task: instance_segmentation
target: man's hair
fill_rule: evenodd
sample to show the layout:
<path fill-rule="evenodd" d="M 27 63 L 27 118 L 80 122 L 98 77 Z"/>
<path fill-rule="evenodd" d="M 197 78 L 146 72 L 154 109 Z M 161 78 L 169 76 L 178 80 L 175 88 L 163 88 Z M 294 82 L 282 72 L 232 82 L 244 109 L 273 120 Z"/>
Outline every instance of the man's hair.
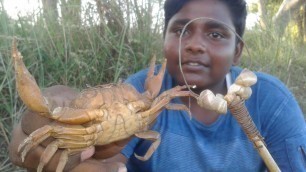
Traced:
<path fill-rule="evenodd" d="M 228 8 L 231 14 L 231 17 L 236 31 L 239 36 L 242 37 L 244 33 L 246 21 L 247 12 L 246 3 L 244 0 L 217 0 L 225 4 Z M 169 21 L 184 5 L 193 0 L 166 0 L 164 6 L 164 36 L 165 36 Z"/>

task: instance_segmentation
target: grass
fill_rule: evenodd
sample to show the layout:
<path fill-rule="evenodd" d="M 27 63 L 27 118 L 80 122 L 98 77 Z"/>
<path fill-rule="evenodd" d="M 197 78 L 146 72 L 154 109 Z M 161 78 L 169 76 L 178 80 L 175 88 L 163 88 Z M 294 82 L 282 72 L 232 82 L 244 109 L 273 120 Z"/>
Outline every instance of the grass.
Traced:
<path fill-rule="evenodd" d="M 280 37 L 274 30 L 267 30 L 255 29 L 253 30 L 247 31 L 244 38 L 249 48 L 250 56 L 245 50 L 242 60 L 242 66 L 247 67 L 253 70 L 260 71 L 271 74 L 277 77 L 284 82 L 287 87 L 292 91 L 299 103 L 305 116 L 306 110 L 306 57 L 305 43 L 302 45 L 296 44 L 292 38 L 288 35 L 284 37 Z"/>
<path fill-rule="evenodd" d="M 100 84 L 120 81 L 129 75 L 147 66 L 151 57 L 155 54 L 162 61 L 162 35 L 161 31 L 162 21 L 152 23 L 152 13 L 148 4 L 144 6 L 138 6 L 138 10 L 129 10 L 135 17 L 127 20 L 127 15 L 123 16 L 126 20 L 115 24 L 99 22 L 95 17 L 89 14 L 96 13 L 94 6 L 88 6 L 83 10 L 87 17 L 80 23 L 72 23 L 49 24 L 44 21 L 40 12 L 13 20 L 8 17 L 2 7 L 0 11 L 0 105 L 0 171 L 19 171 L 20 169 L 11 164 L 8 158 L 8 152 L 7 148 L 10 140 L 12 128 L 19 120 L 24 108 L 18 97 L 15 87 L 14 78 L 10 55 L 10 48 L 13 36 L 17 36 L 20 40 L 18 47 L 24 57 L 25 64 L 38 82 L 42 88 L 57 84 L 61 84 L 80 89 L 84 88 L 89 85 L 93 86 Z M 246 31 L 245 40 L 250 51 L 250 56 L 245 52 L 242 59 L 242 66 L 255 70 L 269 73 L 278 77 L 284 82 L 295 95 L 305 114 L 306 110 L 306 50 L 297 44 L 288 36 L 280 37 L 271 30 L 257 29 Z M 148 20 L 139 20 L 143 18 Z"/>

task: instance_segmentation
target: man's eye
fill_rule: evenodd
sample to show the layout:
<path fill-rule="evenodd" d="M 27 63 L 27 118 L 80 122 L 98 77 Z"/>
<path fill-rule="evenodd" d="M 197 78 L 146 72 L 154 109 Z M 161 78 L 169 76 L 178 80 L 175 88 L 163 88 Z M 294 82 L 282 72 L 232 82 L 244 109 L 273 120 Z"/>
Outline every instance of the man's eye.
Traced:
<path fill-rule="evenodd" d="M 213 32 L 209 34 L 209 36 L 215 39 L 221 39 L 225 37 L 221 34 L 217 32 Z"/>
<path fill-rule="evenodd" d="M 174 32 L 179 36 L 182 34 L 183 30 L 184 29 L 178 29 Z M 183 36 L 187 34 L 188 34 L 188 32 L 185 28 L 183 35 Z"/>

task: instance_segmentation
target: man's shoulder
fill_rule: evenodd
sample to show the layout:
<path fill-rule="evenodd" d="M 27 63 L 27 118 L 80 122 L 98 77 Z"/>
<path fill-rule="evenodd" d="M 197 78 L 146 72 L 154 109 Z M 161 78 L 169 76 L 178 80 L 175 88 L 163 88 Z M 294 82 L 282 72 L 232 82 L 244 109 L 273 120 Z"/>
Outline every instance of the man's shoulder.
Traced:
<path fill-rule="evenodd" d="M 277 92 L 277 93 L 282 95 L 285 96 L 292 96 L 291 93 L 285 84 L 278 78 L 277 77 L 264 72 L 258 71 L 254 71 L 254 72 L 257 77 L 257 81 L 253 87 L 252 85 L 253 90 L 256 90 L 262 92 L 266 94 L 273 93 L 273 94 Z M 235 80 L 242 71 L 243 69 L 239 67 L 232 67 L 231 69 L 231 73 L 233 81 Z"/>

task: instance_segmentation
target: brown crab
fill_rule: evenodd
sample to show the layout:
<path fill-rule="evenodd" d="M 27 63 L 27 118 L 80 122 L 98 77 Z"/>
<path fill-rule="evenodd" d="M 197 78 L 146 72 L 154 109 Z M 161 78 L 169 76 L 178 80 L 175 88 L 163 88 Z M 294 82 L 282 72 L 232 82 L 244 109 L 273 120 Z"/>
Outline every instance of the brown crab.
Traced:
<path fill-rule="evenodd" d="M 40 162 L 37 171 L 42 171 L 43 168 L 49 161 L 58 149 L 64 149 L 57 167 L 56 171 L 62 171 L 68 159 L 69 155 L 82 151 L 96 145 L 104 145 L 127 138 L 134 136 L 144 139 L 152 140 L 153 142 L 144 156 L 135 155 L 139 160 L 148 160 L 160 143 L 160 137 L 159 133 L 148 129 L 148 125 L 153 123 L 153 122 L 164 108 L 178 110 L 185 110 L 189 112 L 185 105 L 169 103 L 172 98 L 192 95 L 189 91 L 184 91 L 185 86 L 177 86 L 158 95 L 161 88 L 163 76 L 165 72 L 166 65 L 166 61 L 164 61 L 160 70 L 157 75 L 154 75 L 155 62 L 155 58 L 152 59 L 145 84 L 146 91 L 141 94 L 132 86 L 128 84 L 108 84 L 86 89 L 81 92 L 71 103 L 69 107 L 59 107 L 52 109 L 48 102 L 48 98 L 43 96 L 35 80 L 28 71 L 22 60 L 22 56 L 17 48 L 16 41 L 13 41 L 12 54 L 16 77 L 16 85 L 20 98 L 29 109 L 51 119 L 52 119 L 64 125 L 56 125 L 50 124 L 38 129 L 29 135 L 19 147 L 17 152 L 21 153 L 22 162 L 30 150 L 51 136 L 55 140 L 48 145 L 41 156 Z"/>

